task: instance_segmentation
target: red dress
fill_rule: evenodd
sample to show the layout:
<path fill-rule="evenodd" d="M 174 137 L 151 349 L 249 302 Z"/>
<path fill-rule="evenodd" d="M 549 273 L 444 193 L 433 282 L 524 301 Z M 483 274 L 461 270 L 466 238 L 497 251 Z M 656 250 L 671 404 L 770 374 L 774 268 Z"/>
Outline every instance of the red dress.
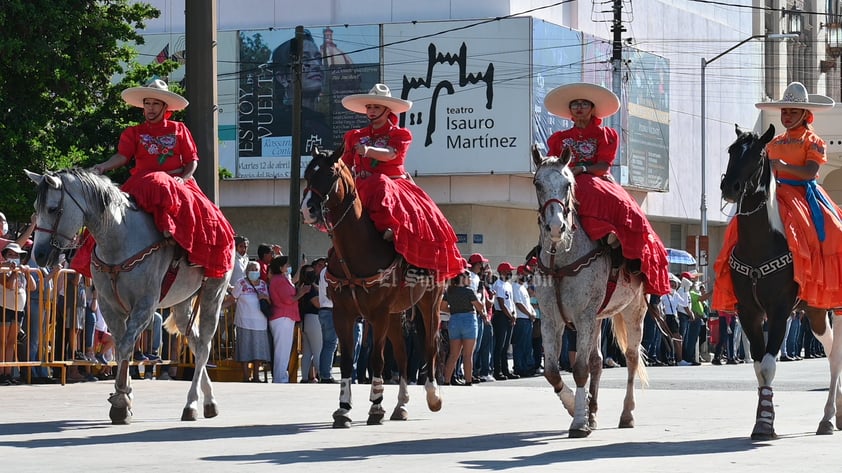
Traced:
<path fill-rule="evenodd" d="M 410 132 L 389 121 L 385 126 L 374 131 L 371 126 L 347 132 L 344 138 L 343 162 L 353 170 L 356 177 L 356 185 L 363 204 L 379 233 L 392 228 L 396 250 L 409 263 L 417 267 L 433 270 L 438 279 L 450 278 L 460 273 L 464 266 L 462 256 L 456 245 L 456 236 L 451 226 L 433 200 L 407 176 L 403 165 L 412 137 Z M 354 151 L 357 144 L 379 147 L 389 147 L 395 149 L 396 157 L 389 161 L 379 161 L 361 156 Z"/>
<path fill-rule="evenodd" d="M 182 183 L 175 181 L 172 176 L 181 174 L 184 164 L 198 160 L 196 145 L 187 127 L 181 122 L 164 120 L 158 123 L 145 123 L 127 128 L 121 136 L 118 148 L 119 154 L 135 161 L 130 177 L 121 188 L 133 197 L 139 208 L 151 214 L 158 229 L 172 234 L 172 238 L 187 252 L 189 261 L 205 268 L 205 277 L 220 278 L 233 268 L 234 230 L 216 205 L 209 200 L 192 178 Z M 73 259 L 71 268 L 90 277 L 90 257 L 94 244 L 90 237 Z"/>
<path fill-rule="evenodd" d="M 645 276 L 646 293 L 660 295 L 669 293 L 669 265 L 664 245 L 651 226 L 639 205 L 622 187 L 611 179 L 587 173 L 582 173 L 576 176 L 577 215 L 584 230 L 592 240 L 598 240 L 613 232 L 620 241 L 624 258 L 641 260 L 641 273 Z M 619 142 L 616 131 L 611 128 L 600 126 L 601 120 L 594 118 L 585 129 L 576 127 L 554 133 L 548 140 L 549 156 L 560 156 L 565 146 L 572 150 L 571 167 L 602 162 L 612 164 L 615 158 Z"/>

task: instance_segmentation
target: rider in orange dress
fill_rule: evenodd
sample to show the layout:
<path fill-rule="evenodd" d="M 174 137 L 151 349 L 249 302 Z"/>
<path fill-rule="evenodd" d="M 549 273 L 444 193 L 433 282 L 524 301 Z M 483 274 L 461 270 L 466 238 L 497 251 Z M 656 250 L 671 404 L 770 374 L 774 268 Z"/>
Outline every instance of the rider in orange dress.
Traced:
<path fill-rule="evenodd" d="M 550 113 L 574 121 L 574 126 L 568 130 L 556 132 L 548 138 L 548 156 L 560 156 L 565 147 L 571 149 L 572 155 L 569 165 L 576 179 L 577 215 L 584 230 L 591 239 L 596 241 L 604 238 L 615 246 L 619 243 L 623 257 L 632 262 L 631 267 L 639 265 L 640 271 L 645 278 L 646 293 L 660 295 L 669 293 L 669 264 L 664 246 L 637 202 L 611 176 L 609 170 L 615 159 L 619 144 L 617 132 L 611 128 L 601 126 L 603 118 L 609 117 L 619 110 L 620 104 L 616 95 L 608 89 L 588 83 L 574 83 L 560 86 L 549 92 L 544 99 L 545 106 Z"/>
<path fill-rule="evenodd" d="M 167 237 L 171 237 L 187 252 L 189 262 L 204 267 L 206 277 L 220 278 L 233 268 L 234 234 L 232 227 L 217 206 L 206 197 L 192 176 L 197 167 L 198 156 L 195 143 L 189 130 L 183 123 L 169 120 L 170 112 L 185 109 L 189 102 L 181 96 L 169 91 L 166 82 L 157 79 L 144 87 L 135 87 L 124 90 L 121 97 L 130 105 L 144 109 L 145 122 L 128 128 L 122 133 L 116 154 L 106 161 L 92 167 L 92 172 L 103 173 L 135 160 L 130 177 L 121 188 L 133 197 L 139 208 L 151 214 L 158 229 Z M 72 260 L 71 268 L 89 277 L 92 252 L 95 244 L 92 238 L 88 238 Z"/>
<path fill-rule="evenodd" d="M 820 166 L 827 162 L 825 142 L 812 131 L 813 113 L 832 109 L 835 101 L 827 96 L 807 93 L 805 85 L 794 81 L 787 88 L 781 101 L 756 103 L 758 109 L 780 109 L 781 122 L 786 130 L 767 144 L 766 151 L 777 180 L 777 199 L 788 245 L 793 256 L 794 278 L 799 285 L 799 298 L 816 308 L 842 307 L 842 212 L 816 181 Z M 734 310 L 737 302 L 734 292 L 728 260 L 737 241 L 737 219 L 732 219 L 727 228 L 722 249 L 714 266 L 716 278 L 712 308 L 720 310 Z"/>
<path fill-rule="evenodd" d="M 464 267 L 464 261 L 456 245 L 456 236 L 451 226 L 435 203 L 409 176 L 403 166 L 412 138 L 411 131 L 398 126 L 397 114 L 407 112 L 413 104 L 409 101 L 393 97 L 385 84 L 376 84 L 368 94 L 356 94 L 342 98 L 342 104 L 347 110 L 366 115 L 370 121 L 369 127 L 348 131 L 344 138 L 344 153 L 341 159 L 354 173 L 357 188 L 363 204 L 378 231 L 384 234 L 384 238 L 394 242 L 395 249 L 410 265 L 435 271 L 438 280 L 444 280 L 461 273 Z"/>

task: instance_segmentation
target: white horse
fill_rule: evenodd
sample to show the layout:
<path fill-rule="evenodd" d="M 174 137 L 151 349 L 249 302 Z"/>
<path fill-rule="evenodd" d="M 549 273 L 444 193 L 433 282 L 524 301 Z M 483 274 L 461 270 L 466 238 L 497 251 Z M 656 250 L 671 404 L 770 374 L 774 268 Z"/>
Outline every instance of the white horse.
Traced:
<path fill-rule="evenodd" d="M 539 209 L 540 244 L 539 267 L 541 271 L 534 282 L 541 311 L 545 369 L 544 375 L 573 418 L 569 431 L 570 438 L 587 437 L 596 426 L 598 390 L 603 364 L 600 348 L 600 319 L 613 318 L 614 335 L 626 358 L 628 373 L 625 398 L 619 428 L 630 428 L 634 426 L 633 410 L 635 406 L 634 391 L 635 373 L 640 376 L 642 383 L 646 383 L 645 365 L 640 362 L 640 346 L 647 303 L 642 280 L 622 266 L 619 272 L 613 293 L 605 303 L 611 268 L 610 255 L 606 245 L 591 240 L 581 229 L 575 210 L 574 177 L 568 166 L 570 154 L 567 149 L 560 158 L 546 158 L 533 147 L 533 160 L 537 167 L 534 179 Z M 577 356 L 572 368 L 576 387 L 575 395 L 563 382 L 558 364 L 563 332 L 569 323 L 577 330 Z M 585 388 L 590 377 L 589 393 Z"/>
<path fill-rule="evenodd" d="M 211 341 L 217 327 L 219 310 L 230 278 L 230 272 L 222 278 L 204 278 L 204 268 L 189 265 L 185 257 L 178 258 L 180 249 L 158 231 L 150 215 L 138 209 L 128 197 L 107 178 L 84 170 L 72 169 L 43 175 L 25 171 L 38 187 L 35 208 L 37 218 L 32 255 L 41 267 L 53 266 L 62 251 L 75 247 L 75 237 L 84 225 L 97 241 L 92 267 L 93 280 L 98 292 L 102 314 L 115 340 L 118 366 L 114 393 L 108 398 L 111 404 L 110 417 L 113 424 L 127 424 L 131 421 L 132 393 L 129 365 L 138 336 L 148 326 L 156 307 L 171 307 L 171 314 L 164 325 L 168 331 L 186 333 L 189 346 L 195 356 L 195 369 L 186 404 L 182 414 L 182 420 L 197 420 L 198 388 L 200 381 L 204 397 L 204 417 L 215 417 L 218 412 L 206 366 L 209 357 Z M 170 267 L 178 268 L 169 290 L 163 295 L 162 283 Z M 190 306 L 195 295 L 198 299 L 195 306 Z"/>

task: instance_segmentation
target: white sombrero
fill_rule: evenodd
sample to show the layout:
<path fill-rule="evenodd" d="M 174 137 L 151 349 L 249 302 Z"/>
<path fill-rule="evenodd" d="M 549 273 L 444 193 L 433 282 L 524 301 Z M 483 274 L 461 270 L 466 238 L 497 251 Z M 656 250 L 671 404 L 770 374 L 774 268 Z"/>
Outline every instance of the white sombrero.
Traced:
<path fill-rule="evenodd" d="M 412 106 L 412 102 L 407 100 L 400 99 L 392 96 L 389 87 L 384 84 L 375 84 L 373 88 L 366 94 L 356 94 L 347 96 L 342 99 L 342 105 L 347 109 L 354 112 L 364 114 L 366 113 L 366 105 L 374 104 L 381 105 L 390 109 L 393 113 L 398 114 L 408 111 Z"/>
<path fill-rule="evenodd" d="M 782 100 L 767 102 L 755 103 L 756 108 L 761 109 L 777 109 L 790 108 L 805 109 L 815 113 L 816 112 L 832 109 L 835 103 L 833 99 L 827 96 L 818 94 L 808 94 L 806 87 L 801 82 L 793 82 L 788 85 L 783 94 Z"/>
<path fill-rule="evenodd" d="M 549 112 L 563 118 L 571 119 L 572 117 L 569 107 L 570 102 L 575 100 L 582 99 L 590 101 L 594 104 L 593 115 L 600 118 L 606 118 L 616 113 L 620 107 L 620 102 L 617 96 L 611 91 L 603 87 L 594 84 L 586 83 L 572 83 L 557 87 L 552 90 L 545 96 L 544 105 Z"/>
<path fill-rule="evenodd" d="M 137 107 L 143 108 L 143 100 L 149 98 L 161 101 L 167 103 L 167 109 L 171 111 L 177 111 L 185 109 L 189 103 L 185 98 L 178 94 L 169 91 L 167 83 L 160 79 L 155 79 L 145 86 L 128 88 L 121 93 L 123 100 L 130 105 Z"/>

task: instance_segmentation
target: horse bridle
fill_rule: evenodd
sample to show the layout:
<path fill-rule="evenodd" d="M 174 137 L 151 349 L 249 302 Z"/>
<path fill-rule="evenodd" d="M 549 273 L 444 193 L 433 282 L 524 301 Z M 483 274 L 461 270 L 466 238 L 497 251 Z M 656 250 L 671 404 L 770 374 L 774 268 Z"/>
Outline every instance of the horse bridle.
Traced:
<path fill-rule="evenodd" d="M 737 205 L 737 209 L 734 216 L 742 215 L 745 216 L 751 215 L 762 209 L 767 205 L 767 201 L 769 197 L 767 192 L 766 200 L 764 199 L 752 210 L 745 212 L 742 209 L 743 201 L 748 191 L 749 184 L 755 184 L 754 187 L 755 191 L 760 188 L 761 184 L 760 180 L 761 180 L 764 170 L 764 166 L 762 163 L 758 167 L 746 181 L 744 186 L 736 203 Z M 761 153 L 764 154 L 766 150 L 762 150 Z M 744 151 L 742 156 L 746 155 Z"/>
<path fill-rule="evenodd" d="M 66 235 L 58 231 L 59 225 L 63 216 L 64 207 L 63 207 L 65 195 L 69 196 L 76 206 L 84 213 L 84 208 L 73 195 L 65 190 L 65 183 L 59 174 L 59 176 L 53 176 L 58 178 L 61 184 L 59 187 L 61 194 L 57 212 L 58 216 L 55 220 L 52 229 L 36 226 L 35 225 L 34 232 L 42 232 L 51 235 L 50 244 L 52 247 L 62 251 L 77 248 L 80 246 L 75 235 L 71 236 Z M 56 235 L 70 242 L 68 245 L 60 245 L 56 239 Z"/>
<path fill-rule="evenodd" d="M 331 222 L 328 216 L 330 213 L 327 204 L 331 195 L 335 195 L 338 189 L 340 179 L 338 177 L 339 170 L 334 165 L 332 169 L 336 178 L 330 188 L 324 193 L 313 187 L 308 185 L 304 190 L 305 194 L 308 192 L 314 194 L 322 200 L 319 205 L 322 221 L 331 238 L 335 229 L 344 219 L 353 207 L 354 200 L 356 199 L 356 190 L 351 191 L 344 197 L 343 202 L 347 202 L 344 210 L 335 222 Z"/>

